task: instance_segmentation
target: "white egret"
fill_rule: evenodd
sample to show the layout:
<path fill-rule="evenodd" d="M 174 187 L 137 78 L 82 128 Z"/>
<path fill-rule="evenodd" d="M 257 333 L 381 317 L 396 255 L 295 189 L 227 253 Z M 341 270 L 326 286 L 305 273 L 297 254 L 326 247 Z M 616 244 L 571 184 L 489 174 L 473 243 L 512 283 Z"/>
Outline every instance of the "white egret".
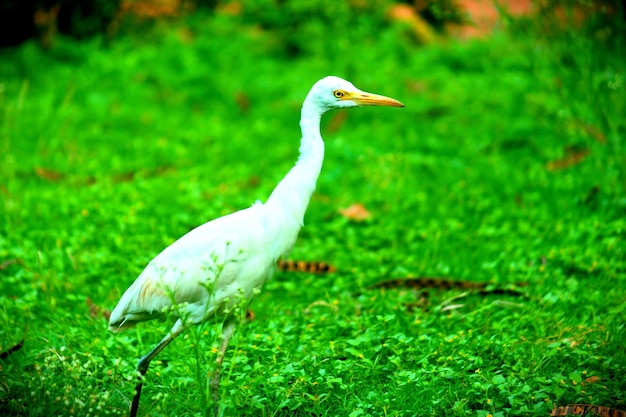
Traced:
<path fill-rule="evenodd" d="M 163 316 L 168 310 L 177 319 L 170 331 L 152 350 L 140 359 L 137 369 L 141 376 L 131 406 L 130 417 L 136 416 L 144 376 L 152 359 L 190 324 L 198 324 L 210 318 L 222 323 L 222 338 L 210 384 L 216 414 L 218 410 L 220 369 L 228 343 L 238 319 L 234 312 L 243 303 L 249 303 L 259 292 L 264 283 L 274 272 L 278 261 L 288 255 L 294 245 L 321 169 L 324 155 L 324 144 L 320 132 L 321 115 L 331 109 L 361 106 L 386 106 L 403 107 L 402 103 L 394 99 L 361 91 L 348 81 L 329 75 L 315 83 L 303 103 L 300 124 L 302 132 L 299 157 L 295 165 L 273 191 L 267 201 L 213 220 L 192 230 L 165 249 L 153 259 L 123 295 L 110 316 L 109 329 L 116 332 L 129 328 L 140 322 Z"/>

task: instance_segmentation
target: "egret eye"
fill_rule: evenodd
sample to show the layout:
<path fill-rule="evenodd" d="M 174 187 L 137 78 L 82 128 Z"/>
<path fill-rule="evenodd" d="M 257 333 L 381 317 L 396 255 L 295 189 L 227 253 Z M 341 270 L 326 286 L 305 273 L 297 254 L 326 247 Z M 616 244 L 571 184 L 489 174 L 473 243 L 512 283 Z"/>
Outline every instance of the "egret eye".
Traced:
<path fill-rule="evenodd" d="M 334 95 L 336 98 L 340 98 L 344 97 L 344 92 L 340 90 L 336 90 L 335 92 L 334 90 Z"/>

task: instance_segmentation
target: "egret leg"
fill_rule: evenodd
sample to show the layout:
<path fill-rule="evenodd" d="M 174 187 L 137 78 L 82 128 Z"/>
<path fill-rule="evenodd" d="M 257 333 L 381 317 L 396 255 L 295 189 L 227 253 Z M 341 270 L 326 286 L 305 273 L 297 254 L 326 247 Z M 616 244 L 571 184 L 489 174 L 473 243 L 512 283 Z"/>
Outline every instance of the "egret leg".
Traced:
<path fill-rule="evenodd" d="M 137 368 L 138 373 L 140 374 L 138 383 L 135 388 L 135 394 L 132 402 L 129 417 L 136 417 L 143 384 L 143 377 L 147 372 L 150 362 L 175 338 L 185 329 L 182 322 L 179 318 L 170 331 L 157 345 L 154 349 L 140 359 Z"/>
<path fill-rule="evenodd" d="M 216 417 L 219 415 L 219 387 L 221 372 L 221 368 L 229 340 L 233 333 L 236 325 L 236 320 L 231 318 L 223 323 L 222 332 L 222 338 L 216 360 L 216 368 L 213 373 L 210 380 L 210 385 L 213 403 L 214 403 L 214 413 Z"/>

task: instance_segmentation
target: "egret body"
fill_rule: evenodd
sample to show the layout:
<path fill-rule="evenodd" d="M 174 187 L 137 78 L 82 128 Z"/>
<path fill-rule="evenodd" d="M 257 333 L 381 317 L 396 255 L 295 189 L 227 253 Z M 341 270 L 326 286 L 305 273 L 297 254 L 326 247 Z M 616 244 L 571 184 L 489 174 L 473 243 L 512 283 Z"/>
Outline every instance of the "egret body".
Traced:
<path fill-rule="evenodd" d="M 273 191 L 267 201 L 216 219 L 194 229 L 173 243 L 154 258 L 122 296 L 110 316 L 109 329 L 116 332 L 129 328 L 140 322 L 163 316 L 168 311 L 177 318 L 172 328 L 154 349 L 140 359 L 137 369 L 142 376 L 146 373 L 151 360 L 190 324 L 197 324 L 209 319 L 222 323 L 222 338 L 216 361 L 216 369 L 211 378 L 212 398 L 217 405 L 221 363 L 237 320 L 235 312 L 237 308 L 252 301 L 260 291 L 265 281 L 274 273 L 278 260 L 287 256 L 294 245 L 323 163 L 324 145 L 320 132 L 320 118 L 327 110 L 360 106 L 385 106 L 404 107 L 399 101 L 386 97 L 361 91 L 349 82 L 330 75 L 315 83 L 303 103 L 300 123 L 302 134 L 299 157 L 295 165 Z M 136 416 L 142 385 L 141 377 L 131 406 L 131 417 Z"/>

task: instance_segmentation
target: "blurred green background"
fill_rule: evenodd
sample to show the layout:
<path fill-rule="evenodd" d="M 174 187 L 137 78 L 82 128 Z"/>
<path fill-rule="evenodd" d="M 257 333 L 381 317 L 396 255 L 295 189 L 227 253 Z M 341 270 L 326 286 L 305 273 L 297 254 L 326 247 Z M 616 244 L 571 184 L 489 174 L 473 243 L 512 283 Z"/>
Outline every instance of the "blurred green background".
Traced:
<path fill-rule="evenodd" d="M 292 259 L 329 262 L 339 270 L 326 275 L 280 272 L 253 305 L 255 320 L 243 324 L 227 354 L 222 391 L 224 416 L 285 416 L 548 415 L 553 408 L 578 402 L 625 410 L 626 201 L 625 14 L 621 2 L 549 1 L 539 3 L 363 0 L 343 1 L 100 1 L 3 2 L 0 8 L 0 290 L 0 413 L 4 415 L 126 415 L 134 384 L 136 360 L 162 338 L 169 324 L 152 321 L 120 335 L 109 334 L 104 317 L 150 259 L 194 226 L 265 199 L 297 159 L 299 107 L 312 84 L 327 74 L 339 75 L 365 90 L 398 98 L 406 109 L 365 108 L 331 113 L 323 119 L 326 160 Z M 215 357 L 215 325 L 189 329 L 161 354 L 147 375 L 140 415 L 209 415 L 206 378 Z M 488 284 L 489 289 L 517 288 L 518 293 L 402 288 L 368 289 L 386 278 L 429 277 Z M 363 222 L 340 213 L 357 203 L 370 214 Z"/>

